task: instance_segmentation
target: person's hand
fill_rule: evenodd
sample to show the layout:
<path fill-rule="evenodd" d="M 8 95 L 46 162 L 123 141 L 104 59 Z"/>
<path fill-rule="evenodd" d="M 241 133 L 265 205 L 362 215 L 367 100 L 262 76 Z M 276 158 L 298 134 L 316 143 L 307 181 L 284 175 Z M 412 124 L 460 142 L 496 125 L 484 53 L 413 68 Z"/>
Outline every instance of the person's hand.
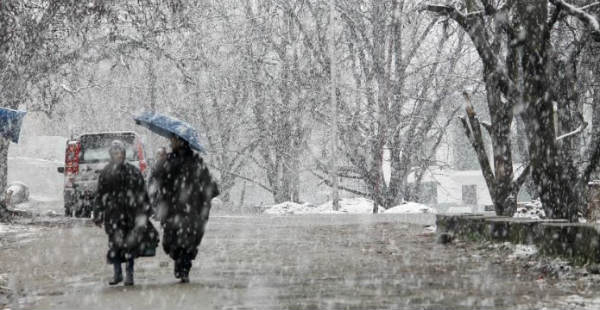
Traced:
<path fill-rule="evenodd" d="M 102 227 L 103 223 L 103 219 L 102 216 L 95 215 L 92 219 L 93 222 L 96 226 L 101 227 Z"/>
<path fill-rule="evenodd" d="M 98 219 L 95 219 L 93 220 L 94 224 L 98 227 L 102 227 L 103 225 L 102 221 Z"/>

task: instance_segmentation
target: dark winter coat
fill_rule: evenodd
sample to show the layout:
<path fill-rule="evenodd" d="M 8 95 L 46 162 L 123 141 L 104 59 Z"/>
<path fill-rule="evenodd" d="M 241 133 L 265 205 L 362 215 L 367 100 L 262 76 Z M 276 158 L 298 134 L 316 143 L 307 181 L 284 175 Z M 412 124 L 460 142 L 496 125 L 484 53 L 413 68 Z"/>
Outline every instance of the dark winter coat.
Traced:
<path fill-rule="evenodd" d="M 162 225 L 164 229 L 163 242 L 163 248 L 167 254 L 176 260 L 185 256 L 186 261 L 196 258 L 197 248 L 201 242 L 209 215 L 211 199 L 219 194 L 217 186 L 200 156 L 187 147 L 176 152 L 169 153 L 166 160 L 155 172 L 153 176 L 157 183 L 159 190 L 157 202 Z"/>
<path fill-rule="evenodd" d="M 105 231 L 109 238 L 109 250 L 107 254 L 108 263 L 124 262 L 128 259 L 137 257 L 139 253 L 140 239 L 147 222 L 147 217 L 151 215 L 151 211 L 147 193 L 145 188 L 143 176 L 137 168 L 129 163 L 119 164 L 110 163 L 100 173 L 95 204 L 95 220 L 103 222 Z"/>

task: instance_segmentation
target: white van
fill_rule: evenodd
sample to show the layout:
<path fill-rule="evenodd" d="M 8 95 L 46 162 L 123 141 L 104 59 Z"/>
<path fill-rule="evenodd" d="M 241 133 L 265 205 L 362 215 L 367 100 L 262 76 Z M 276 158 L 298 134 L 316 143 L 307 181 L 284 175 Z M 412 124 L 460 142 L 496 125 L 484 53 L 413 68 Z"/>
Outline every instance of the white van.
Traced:
<path fill-rule="evenodd" d="M 140 169 L 145 178 L 147 175 L 147 165 L 144 147 L 139 135 L 134 132 L 102 132 L 100 133 L 89 133 L 83 134 L 71 140 L 67 141 L 65 153 L 65 166 L 57 168 L 59 173 L 64 173 L 64 201 L 65 215 L 79 217 L 90 217 L 93 207 L 99 174 L 103 168 L 110 162 L 109 150 L 112 140 L 120 140 L 126 145 L 126 160 Z"/>

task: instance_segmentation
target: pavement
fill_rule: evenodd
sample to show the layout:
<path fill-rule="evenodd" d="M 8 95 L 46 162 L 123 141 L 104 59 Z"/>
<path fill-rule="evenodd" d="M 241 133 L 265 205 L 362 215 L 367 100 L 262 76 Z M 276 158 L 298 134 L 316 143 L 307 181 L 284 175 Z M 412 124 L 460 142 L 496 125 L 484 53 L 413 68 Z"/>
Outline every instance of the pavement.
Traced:
<path fill-rule="evenodd" d="M 191 284 L 180 284 L 173 276 L 173 262 L 159 249 L 156 257 L 136 259 L 135 287 L 108 286 L 112 268 L 105 261 L 107 239 L 103 230 L 92 225 L 89 221 L 56 217 L 51 220 L 38 220 L 12 225 L 10 229 L 0 230 L 0 308 L 11 309 L 600 309 L 598 294 L 599 282 L 541 277 L 540 271 L 508 258 L 505 251 L 477 244 L 457 242 L 447 245 L 438 243 L 429 226 L 435 221 L 433 215 L 380 215 L 229 216 L 212 216 L 191 273 Z"/>

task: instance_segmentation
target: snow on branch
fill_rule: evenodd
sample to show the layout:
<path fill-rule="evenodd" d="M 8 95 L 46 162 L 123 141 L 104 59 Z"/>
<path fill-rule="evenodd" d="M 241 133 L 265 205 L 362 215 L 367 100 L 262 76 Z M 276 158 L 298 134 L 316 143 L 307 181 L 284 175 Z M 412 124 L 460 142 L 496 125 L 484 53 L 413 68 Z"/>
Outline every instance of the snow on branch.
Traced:
<path fill-rule="evenodd" d="M 561 8 L 568 13 L 573 16 L 577 18 L 581 21 L 586 25 L 592 29 L 592 35 L 596 41 L 600 41 L 600 21 L 593 15 L 584 11 L 584 9 L 582 8 L 578 8 L 562 0 L 551 0 L 549 1 L 559 8 Z M 588 5 L 585 8 L 588 8 L 593 5 L 598 4 L 598 2 Z"/>
<path fill-rule="evenodd" d="M 592 7 L 600 5 L 600 2 L 595 2 L 584 6 L 579 9 L 583 9 L 582 10 L 588 9 Z"/>
<path fill-rule="evenodd" d="M 91 84 L 74 89 L 73 89 L 65 84 L 63 83 L 60 85 L 63 90 L 73 96 L 74 96 L 81 92 L 81 91 L 93 88 L 102 88 L 106 87 L 106 85 L 96 84 Z"/>
<path fill-rule="evenodd" d="M 580 133 L 586 128 L 588 124 L 587 122 L 583 122 L 578 128 L 573 131 L 562 135 L 556 138 L 556 141 L 558 141 Z"/>

